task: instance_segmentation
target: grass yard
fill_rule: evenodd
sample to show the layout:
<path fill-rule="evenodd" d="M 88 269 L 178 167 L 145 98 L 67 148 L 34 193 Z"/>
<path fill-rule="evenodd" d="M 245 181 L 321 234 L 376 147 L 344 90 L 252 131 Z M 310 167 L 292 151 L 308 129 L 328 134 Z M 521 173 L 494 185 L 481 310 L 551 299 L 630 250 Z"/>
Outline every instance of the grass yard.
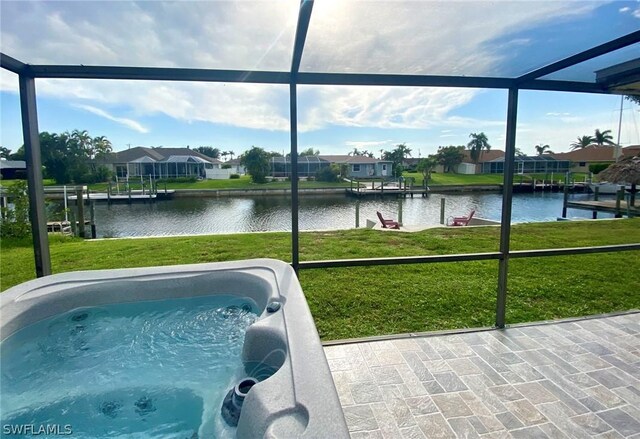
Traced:
<path fill-rule="evenodd" d="M 259 190 L 270 189 L 288 189 L 291 185 L 291 181 L 276 181 L 263 184 L 255 184 L 251 182 L 250 176 L 244 175 L 237 179 L 215 180 L 201 180 L 193 182 L 179 182 L 167 183 L 167 189 L 179 190 L 183 189 L 196 190 L 223 189 L 255 189 Z M 333 183 L 314 181 L 300 181 L 299 186 L 301 189 L 314 188 L 348 187 L 350 183 L 344 182 Z M 107 183 L 90 184 L 89 189 L 97 191 L 107 191 Z M 132 190 L 141 188 L 140 182 L 132 180 Z M 158 183 L 158 191 L 164 190 L 164 183 Z M 121 184 L 121 190 L 124 190 L 125 185 Z M 115 189 L 115 184 L 111 186 Z"/>
<path fill-rule="evenodd" d="M 404 266 L 301 270 L 300 280 L 321 336 L 325 340 L 441 329 L 487 326 L 494 324 L 498 261 L 426 264 Z M 640 308 L 640 279 L 637 268 L 640 262 L 640 251 L 512 260 L 510 264 L 507 322 L 511 323 L 577 316 Z M 268 257 L 289 261 L 291 244 L 288 232 L 187 237 L 83 241 L 78 239 L 55 237 L 50 244 L 54 272 L 208 262 L 260 257 Z M 328 232 L 301 232 L 301 260 L 442 254 L 497 251 L 500 228 L 482 228 L 432 229 L 417 233 L 388 233 L 365 229 Z M 515 250 L 640 242 L 640 219 L 610 221 L 522 224 L 513 226 L 512 246 Z M 4 239 L 0 251 L 1 290 L 34 278 L 33 253 L 29 242 Z"/>
<path fill-rule="evenodd" d="M 503 184 L 503 174 L 473 174 L 433 173 L 428 186 L 449 185 L 480 185 Z M 552 175 L 550 172 L 549 174 L 518 174 L 514 175 L 514 184 L 525 183 L 529 183 L 535 180 L 551 179 Z M 422 185 L 424 179 L 422 174 L 418 172 L 406 172 L 402 175 L 406 177 L 412 177 L 416 179 L 415 184 Z M 585 174 L 581 173 L 573 173 L 573 179 L 577 182 L 583 182 L 585 179 Z M 564 181 L 564 174 L 556 172 L 553 176 L 554 181 L 560 180 Z"/>

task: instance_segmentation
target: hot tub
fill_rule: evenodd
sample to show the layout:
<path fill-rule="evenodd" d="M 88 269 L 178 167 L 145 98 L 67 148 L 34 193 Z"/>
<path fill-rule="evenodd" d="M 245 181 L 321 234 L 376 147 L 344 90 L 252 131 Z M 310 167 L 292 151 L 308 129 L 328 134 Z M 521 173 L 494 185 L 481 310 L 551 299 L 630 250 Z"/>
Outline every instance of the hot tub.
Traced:
<path fill-rule="evenodd" d="M 240 438 L 275 437 L 348 437 L 347 427 L 318 335 L 295 273 L 288 264 L 277 260 L 257 259 L 222 263 L 64 273 L 33 280 L 10 289 L 0 295 L 2 349 L 3 401 L 12 392 L 15 407 L 22 407 L 12 414 L 3 409 L 3 428 L 24 428 L 26 422 L 37 431 L 45 428 L 58 434 L 90 428 L 80 424 L 102 425 L 95 436 L 127 436 L 126 431 L 112 426 L 131 416 L 141 425 L 152 423 L 154 416 L 165 418 L 164 410 L 176 417 L 174 424 L 200 423 L 191 437 L 195 439 L 210 434 L 210 424 L 221 423 L 221 398 L 236 382 L 210 382 L 217 399 L 213 405 L 199 397 L 199 391 L 182 383 L 200 372 L 195 354 L 179 358 L 180 374 L 168 382 L 154 382 L 154 374 L 164 366 L 162 359 L 122 380 L 123 373 L 109 366 L 90 389 L 81 392 L 47 391 L 48 373 L 63 363 L 72 363 L 89 374 L 113 355 L 97 360 L 99 350 L 109 353 L 110 346 L 93 346 L 105 338 L 104 331 L 126 341 L 113 356 L 137 345 L 153 353 L 157 342 L 166 338 L 177 341 L 177 349 L 182 347 L 184 338 L 195 337 L 203 320 L 216 319 L 223 323 L 222 336 L 211 340 L 229 338 L 233 346 L 235 334 L 243 334 L 236 350 L 223 348 L 236 353 L 238 367 L 228 366 L 234 381 L 248 377 L 256 378 L 257 383 L 247 390 L 236 429 L 230 427 L 216 433 Z M 142 437 L 172 437 L 169 426 L 162 424 L 165 430 L 135 431 Z M 28 363 L 29 353 L 22 354 L 18 349 L 33 350 L 40 360 L 51 361 L 55 368 Z M 173 310 L 175 314 L 165 328 L 148 328 L 153 319 L 163 317 Z M 112 322 L 123 321 L 122 313 L 133 315 L 124 319 L 139 325 L 125 331 Z M 72 423 L 56 417 L 55 413 L 76 413 Z M 24 382 L 12 387 L 13 370 Z M 235 319 L 247 326 L 237 331 L 231 326 Z M 116 388 L 107 388 L 116 378 L 126 383 Z M 206 344 L 201 351 L 215 354 L 216 348 Z M 111 316 L 107 332 L 101 316 Z M 26 364 L 10 365 L 11 357 Z M 127 365 L 127 370 L 137 370 L 138 364 Z M 133 316 L 135 309 L 141 310 L 143 317 Z M 147 331 L 154 335 L 143 338 Z M 202 333 L 209 337 L 209 328 Z M 60 333 L 69 340 L 60 340 Z M 185 336 L 182 328 L 189 326 Z"/>

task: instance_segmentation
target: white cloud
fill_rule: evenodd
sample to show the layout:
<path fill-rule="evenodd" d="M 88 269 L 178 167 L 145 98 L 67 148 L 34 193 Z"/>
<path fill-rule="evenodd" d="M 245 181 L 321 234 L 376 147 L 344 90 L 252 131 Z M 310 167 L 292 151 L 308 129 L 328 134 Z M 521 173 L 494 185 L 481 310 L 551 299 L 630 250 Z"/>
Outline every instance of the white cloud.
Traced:
<path fill-rule="evenodd" d="M 147 133 L 150 131 L 139 123 L 131 119 L 119 117 L 114 116 L 103 110 L 89 105 L 74 104 L 75 107 L 79 108 L 104 118 L 115 122 L 133 130 L 142 133 Z"/>
<path fill-rule="evenodd" d="M 122 65 L 240 69 L 289 70 L 299 0 L 273 2 L 3 2 L 0 31 L 3 52 L 30 63 Z M 507 48 L 529 44 L 526 38 L 507 39 L 497 48 L 492 42 L 512 32 L 534 27 L 543 22 L 587 13 L 598 6 L 597 2 L 540 2 L 533 8 L 524 8 L 520 2 L 376 2 L 374 9 L 369 2 L 328 1 L 316 2 L 303 61 L 303 68 L 321 71 L 342 65 L 345 71 L 365 71 L 399 73 L 490 75 L 501 62 Z M 59 80 L 37 80 L 38 94 L 103 112 L 102 116 L 135 130 L 147 129 L 133 120 L 105 112 L 99 108 L 125 108 L 128 114 L 140 117 L 162 114 L 185 122 L 202 121 L 243 128 L 283 131 L 289 130 L 288 86 L 269 85 L 130 81 Z M 479 126 L 502 129 L 505 122 L 454 116 L 455 111 L 476 97 L 480 90 L 445 88 L 323 87 L 304 86 L 299 88 L 299 130 L 308 132 L 332 126 L 423 129 L 449 127 L 461 130 L 475 129 Z M 16 91 L 18 82 L 3 73 L 0 77 L 0 90 Z M 433 17 L 445 25 L 433 26 Z"/>
<path fill-rule="evenodd" d="M 496 69 L 525 69 L 538 66 L 514 65 L 502 62 L 510 55 L 510 48 L 530 44 L 529 39 L 516 36 L 510 39 L 505 36 L 551 21 L 558 21 L 588 13 L 601 5 L 597 2 L 545 1 L 525 6 L 520 2 L 430 2 L 358 1 L 327 0 L 315 3 L 301 68 L 306 71 L 324 71 L 386 73 L 470 75 L 490 76 L 503 73 Z"/>
<path fill-rule="evenodd" d="M 624 13 L 630 11 L 630 8 L 628 7 L 622 7 L 624 8 L 620 8 L 619 11 L 620 13 Z"/>
<path fill-rule="evenodd" d="M 345 141 L 344 144 L 348 147 L 352 148 L 355 147 L 359 149 L 367 149 L 384 148 L 395 143 L 391 140 L 382 140 L 380 141 Z"/>

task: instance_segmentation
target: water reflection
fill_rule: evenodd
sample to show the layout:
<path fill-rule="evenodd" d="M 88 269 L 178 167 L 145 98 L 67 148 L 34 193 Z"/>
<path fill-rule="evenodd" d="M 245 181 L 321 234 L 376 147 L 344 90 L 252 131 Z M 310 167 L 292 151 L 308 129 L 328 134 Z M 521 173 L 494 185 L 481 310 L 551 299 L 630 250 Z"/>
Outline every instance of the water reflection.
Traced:
<path fill-rule="evenodd" d="M 280 196 L 263 196 L 258 197 L 224 198 L 181 198 L 149 204 L 121 204 L 109 206 L 102 204 L 96 206 L 97 235 L 114 237 L 135 236 L 230 233 L 264 231 L 291 231 L 290 197 Z M 464 194 L 432 195 L 428 198 L 415 197 L 401 200 L 404 224 L 417 226 L 438 224 L 440 217 L 440 198 L 446 198 L 446 216 L 463 215 L 475 208 L 477 216 L 499 221 L 501 216 L 502 195 L 498 193 L 472 193 Z M 301 197 L 299 215 L 300 230 L 348 229 L 355 226 L 355 199 L 340 195 Z M 562 211 L 562 193 L 514 194 L 512 222 L 555 221 Z M 379 199 L 362 199 L 360 206 L 360 225 L 364 226 L 367 219 L 375 220 L 377 209 L 390 218 L 397 218 L 399 200 L 394 198 Z M 570 210 L 568 216 L 590 218 L 592 214 L 588 211 Z M 586 194 L 575 194 L 570 196 L 572 200 L 585 200 L 591 197 Z M 598 218 L 612 217 L 601 213 Z"/>

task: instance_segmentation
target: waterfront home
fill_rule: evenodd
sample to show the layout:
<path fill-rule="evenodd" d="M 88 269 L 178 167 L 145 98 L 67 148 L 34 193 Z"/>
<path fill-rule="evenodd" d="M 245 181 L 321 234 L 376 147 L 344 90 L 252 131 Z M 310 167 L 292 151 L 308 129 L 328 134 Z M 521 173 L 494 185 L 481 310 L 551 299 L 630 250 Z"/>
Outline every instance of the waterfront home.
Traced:
<path fill-rule="evenodd" d="M 616 162 L 616 153 L 617 147 L 608 145 L 597 145 L 593 144 L 584 148 L 578 149 L 569 152 L 549 154 L 553 157 L 559 160 L 567 160 L 572 162 L 571 172 L 589 172 L 589 165 L 597 163 L 612 163 Z M 640 154 L 640 145 L 632 145 L 619 149 L 621 158 L 633 156 Z"/>
<path fill-rule="evenodd" d="M 514 160 L 514 173 L 519 174 L 556 173 L 563 174 L 569 171 L 572 163 L 569 160 L 557 159 L 548 154 L 540 156 L 516 156 Z M 493 160 L 481 163 L 481 168 L 483 173 L 504 173 L 504 167 L 505 157 L 503 156 Z"/>
<path fill-rule="evenodd" d="M 241 162 L 240 158 L 234 158 L 236 159 L 229 160 L 223 163 L 222 165 L 223 167 L 229 164 L 231 173 L 235 174 L 244 175 L 246 174 L 246 169 L 241 163 Z"/>
<path fill-rule="evenodd" d="M 390 160 L 378 159 L 366 156 L 336 155 L 319 155 L 318 158 L 339 166 L 342 168 L 346 167 L 346 176 L 349 178 L 384 178 L 393 176 L 393 162 Z"/>
<path fill-rule="evenodd" d="M 393 176 L 393 162 L 388 160 L 383 160 L 362 156 L 338 155 L 312 155 L 298 157 L 298 175 L 303 178 L 315 176 L 318 171 L 334 164 L 340 167 L 344 175 L 348 178 L 384 178 Z M 270 157 L 270 175 L 273 177 L 290 177 L 291 169 L 291 161 L 289 156 L 285 157 Z"/>
<path fill-rule="evenodd" d="M 119 178 L 152 178 L 156 179 L 165 178 L 192 177 L 210 179 L 224 179 L 229 178 L 229 170 L 221 169 L 222 162 L 188 148 L 169 148 L 159 147 L 155 148 L 141 147 L 136 147 L 109 154 L 105 157 L 98 160 L 98 165 L 106 166 Z"/>
<path fill-rule="evenodd" d="M 2 159 L 0 162 L 0 174 L 1 178 L 6 180 L 20 178 L 26 178 L 26 162 L 19 160 L 6 160 Z"/>

